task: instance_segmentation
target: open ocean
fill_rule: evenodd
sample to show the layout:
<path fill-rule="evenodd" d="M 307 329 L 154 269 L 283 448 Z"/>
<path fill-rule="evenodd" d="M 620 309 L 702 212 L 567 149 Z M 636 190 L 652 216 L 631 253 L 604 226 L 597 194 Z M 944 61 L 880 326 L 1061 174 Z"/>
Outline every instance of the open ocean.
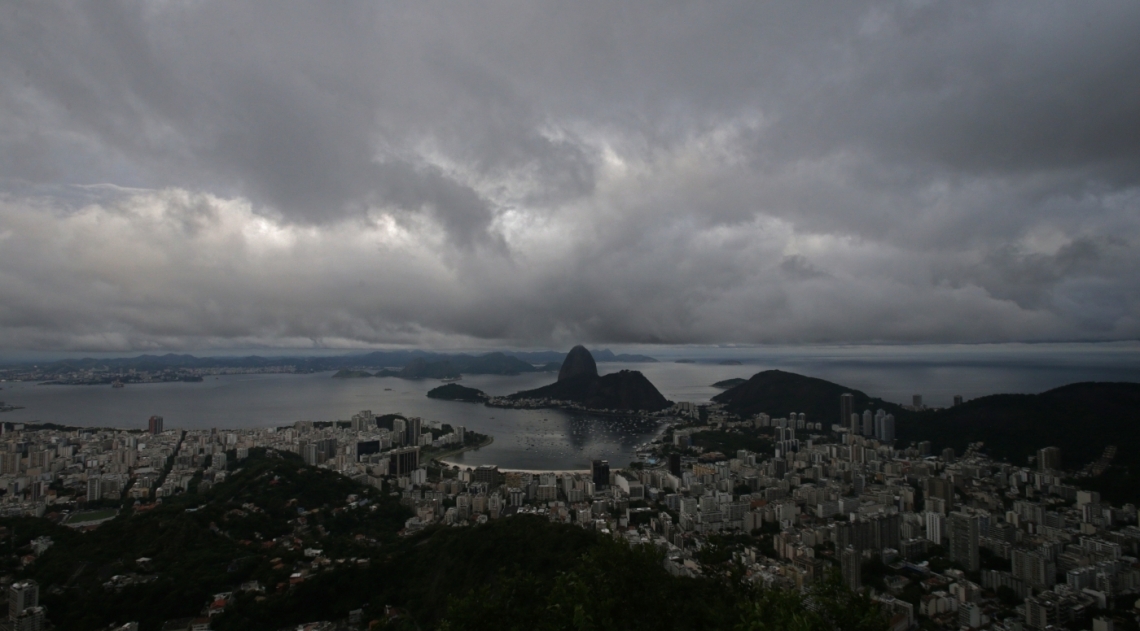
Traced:
<path fill-rule="evenodd" d="M 332 380 L 330 372 L 301 375 L 235 375 L 210 378 L 200 383 L 134 384 L 118 390 L 105 386 L 40 386 L 30 382 L 0 384 L 0 401 L 26 408 L 1 414 L 5 422 L 51 422 L 79 426 L 143 428 L 149 415 L 162 415 L 168 428 L 247 428 L 289 424 L 297 420 L 342 420 L 365 408 L 377 413 L 400 413 L 456 425 L 495 437 L 494 444 L 453 458 L 467 465 L 488 464 L 527 469 L 583 469 L 592 458 L 604 458 L 620 466 L 629 462 L 636 446 L 651 439 L 659 429 L 657 425 L 596 418 L 553 410 L 526 411 L 489 408 L 481 405 L 427 399 L 426 392 L 440 384 L 437 380 L 411 381 L 390 378 Z M 646 346 L 628 350 L 655 356 L 663 361 L 649 364 L 601 363 L 602 374 L 623 369 L 641 370 L 670 400 L 704 402 L 719 392 L 711 383 L 774 368 L 822 378 L 900 403 L 909 403 L 913 394 L 922 394 L 926 405 L 947 406 L 957 393 L 968 399 L 1004 392 L 1034 393 L 1078 381 L 1140 381 L 1140 343 L 1107 344 L 993 345 L 984 346 L 651 348 Z M 497 396 L 553 382 L 555 373 L 536 373 L 514 376 L 466 375 L 461 383 Z M 695 358 L 701 363 L 675 363 L 678 358 Z"/>

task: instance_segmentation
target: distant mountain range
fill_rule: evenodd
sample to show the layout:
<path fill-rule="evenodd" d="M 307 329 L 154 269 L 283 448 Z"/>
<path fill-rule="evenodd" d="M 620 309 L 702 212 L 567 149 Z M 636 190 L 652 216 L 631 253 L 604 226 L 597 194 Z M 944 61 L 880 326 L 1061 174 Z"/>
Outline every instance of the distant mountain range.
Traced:
<path fill-rule="evenodd" d="M 650 363 L 659 362 L 655 358 L 643 355 L 633 354 L 615 354 L 607 348 L 599 351 L 591 351 L 593 358 L 598 362 Z M 544 364 L 555 363 L 560 364 L 565 360 L 567 353 L 551 351 L 529 352 L 508 352 L 504 353 L 535 364 Z"/>
<path fill-rule="evenodd" d="M 37 371 L 45 375 L 70 373 L 79 370 L 131 370 L 153 372 L 175 369 L 235 368 L 264 368 L 290 365 L 300 372 L 316 372 L 354 368 L 405 368 L 413 366 L 409 372 L 398 375 L 409 378 L 431 378 L 439 374 L 444 378 L 462 373 L 473 374 L 515 374 L 549 369 L 548 363 L 562 363 L 567 353 L 552 351 L 530 352 L 495 352 L 477 355 L 440 353 L 418 350 L 399 350 L 321 357 L 265 357 L 254 355 L 242 357 L 199 357 L 187 354 L 144 355 L 128 358 L 91 358 L 69 359 L 46 363 L 37 363 Z M 657 362 L 654 358 L 641 355 L 615 354 L 606 348 L 595 353 L 595 358 L 602 362 Z M 25 363 L 19 368 L 28 368 Z"/>

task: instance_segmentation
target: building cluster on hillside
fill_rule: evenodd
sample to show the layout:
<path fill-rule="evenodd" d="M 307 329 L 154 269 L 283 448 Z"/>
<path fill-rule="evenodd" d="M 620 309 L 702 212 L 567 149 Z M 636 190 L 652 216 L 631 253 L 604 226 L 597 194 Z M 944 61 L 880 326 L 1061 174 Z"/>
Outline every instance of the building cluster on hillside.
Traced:
<path fill-rule="evenodd" d="M 42 516 L 58 503 L 69 503 L 79 499 L 89 502 L 104 500 L 119 500 L 132 493 L 137 496 L 140 490 L 148 490 L 157 483 L 170 457 L 175 453 L 182 432 L 161 430 L 161 418 L 157 417 L 158 432 L 94 429 L 50 430 L 25 431 L 22 424 L 0 424 L 0 512 L 2 516 L 25 515 Z"/>
<path fill-rule="evenodd" d="M 190 489 L 191 483 L 196 480 L 197 490 L 204 491 L 225 480 L 228 454 L 242 461 L 251 449 L 262 448 L 297 454 L 309 465 L 330 469 L 362 483 L 380 487 L 387 477 L 402 488 L 425 483 L 427 470 L 420 462 L 421 453 L 438 453 L 463 446 L 475 438 L 461 426 L 452 427 L 426 422 L 417 417 L 386 419 L 391 427 L 379 427 L 379 419 L 366 409 L 353 416 L 349 421 L 330 423 L 297 422 L 291 426 L 235 430 L 186 430 L 164 484 L 155 490 L 153 497 L 159 498 Z"/>
<path fill-rule="evenodd" d="M 667 431 L 629 467 L 619 470 L 598 459 L 585 471 L 535 472 L 502 470 L 492 465 L 462 468 L 420 461 L 472 442 L 471 433 L 417 418 L 379 417 L 366 410 L 341 423 L 300 422 L 284 428 L 164 431 L 161 418 L 152 419 L 147 433 L 98 430 L 9 431 L 0 438 L 0 510 L 5 514 L 41 514 L 67 490 L 89 501 L 132 497 L 144 502 L 181 492 L 207 489 L 225 479 L 229 457 L 244 459 L 251 449 L 264 448 L 298 454 L 307 464 L 333 470 L 363 483 L 398 492 L 414 514 L 405 524 L 405 534 L 433 525 L 462 526 L 524 513 L 596 530 L 629 542 L 660 547 L 670 573 L 693 576 L 712 571 L 704 552 L 724 543 L 718 536 L 735 532 L 762 535 L 734 548 L 732 557 L 749 581 L 768 586 L 804 588 L 836 571 L 850 588 L 869 590 L 891 616 L 892 629 L 907 629 L 924 620 L 926 627 L 1008 630 L 1082 624 L 1111 629 L 1111 620 L 1092 616 L 1140 592 L 1140 536 L 1135 505 L 1111 506 L 1094 492 L 1079 489 L 1059 471 L 1062 452 L 1054 446 L 1039 450 L 1033 468 L 990 460 L 974 445 L 960 456 L 950 448 L 934 454 L 930 442 L 896 447 L 894 417 L 883 411 L 856 411 L 851 396 L 840 398 L 842 424 L 826 425 L 797 413 L 777 418 L 762 413 L 743 420 L 716 406 L 676 405 Z M 772 451 L 720 453 L 695 446 L 702 434 L 712 430 L 770 439 Z"/>
<path fill-rule="evenodd" d="M 921 621 L 944 628 L 1035 629 L 1084 621 L 1110 629 L 1110 619 L 1086 620 L 1091 612 L 1107 609 L 1116 599 L 1140 592 L 1140 532 L 1135 505 L 1116 507 L 1069 483 L 1059 471 L 1060 452 L 1055 446 L 1039 450 L 1034 469 L 991 460 L 974 447 L 959 457 L 950 448 L 934 455 L 928 442 L 901 448 L 894 446 L 894 417 L 884 412 L 847 413 L 848 423 L 828 427 L 798 415 L 775 419 L 763 413 L 742 421 L 715 408 L 706 411 L 706 426 L 678 414 L 678 424 L 631 468 L 613 471 L 605 461 L 594 461 L 592 471 L 550 472 L 500 471 L 497 467 L 447 468 L 429 479 L 425 468 L 393 480 L 416 515 L 405 524 L 408 533 L 433 524 L 462 525 L 527 513 L 602 531 L 636 544 L 655 544 L 665 552 L 667 569 L 679 575 L 707 573 L 701 551 L 717 542 L 715 536 L 736 531 L 771 535 L 733 553 L 751 582 L 800 589 L 837 570 L 851 588 L 868 589 L 892 616 L 892 628 L 906 629 Z M 713 429 L 771 432 L 774 452 L 764 455 L 741 450 L 731 456 L 692 448 L 692 437 Z M 874 569 L 875 584 L 863 584 L 868 568 Z"/>

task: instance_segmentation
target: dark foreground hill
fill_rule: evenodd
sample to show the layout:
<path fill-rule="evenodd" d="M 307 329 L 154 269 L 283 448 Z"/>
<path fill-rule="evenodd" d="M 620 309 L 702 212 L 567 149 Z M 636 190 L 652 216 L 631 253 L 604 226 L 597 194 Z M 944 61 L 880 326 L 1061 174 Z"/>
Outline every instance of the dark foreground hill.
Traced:
<path fill-rule="evenodd" d="M 157 631 L 166 620 L 196 617 L 217 593 L 233 593 L 233 599 L 210 622 L 215 631 L 273 631 L 319 620 L 346 620 L 354 609 L 363 613 L 361 628 L 414 629 L 495 630 L 614 629 L 778 629 L 795 620 L 798 629 L 885 629 L 868 598 L 854 596 L 835 582 L 817 584 L 811 592 L 757 592 L 714 572 L 707 578 L 680 578 L 666 572 L 660 552 L 651 546 L 633 548 L 607 534 L 527 516 L 505 517 L 482 526 L 430 529 L 411 537 L 396 536 L 410 512 L 386 489 L 368 487 L 331 471 L 304 465 L 296 455 L 256 452 L 231 470 L 229 479 L 204 492 L 173 496 L 152 510 L 129 510 L 91 532 L 76 531 L 43 518 L 0 518 L 0 571 L 14 580 L 34 579 L 40 584 L 40 601 L 55 629 L 94 631 L 134 619 L 142 631 Z M 47 535 L 54 544 L 27 565 L 19 557 L 31 553 L 30 540 Z M 386 621 L 385 608 L 390 606 L 400 616 Z"/>
<path fill-rule="evenodd" d="M 55 628 L 72 630 L 105 629 L 112 622 L 138 621 L 142 630 L 157 630 L 165 620 L 198 616 L 213 594 L 234 590 L 242 582 L 257 581 L 272 594 L 279 584 L 288 585 L 293 568 L 312 563 L 301 554 L 304 547 L 324 549 L 329 556 L 357 557 L 372 554 L 377 545 L 391 545 L 411 512 L 385 493 L 330 471 L 304 465 L 298 456 L 273 457 L 254 452 L 227 480 L 204 493 L 192 493 L 166 498 L 163 504 L 148 510 L 128 510 L 90 532 L 80 532 L 45 519 L 29 518 L 2 519 L 4 546 L 18 549 L 32 538 L 47 535 L 54 543 L 28 567 L 15 566 L 6 556 L 1 561 L 4 574 L 16 573 L 20 578 L 34 578 L 40 585 L 40 600 Z M 350 504 L 350 494 L 367 501 L 365 506 Z M 211 626 L 215 629 L 238 628 L 233 626 Z"/>
<path fill-rule="evenodd" d="M 510 395 L 510 399 L 548 399 L 574 402 L 593 409 L 613 409 L 627 411 L 656 411 L 669 407 L 670 403 L 641 372 L 624 370 L 603 376 L 598 375 L 596 363 L 590 353 L 583 346 L 576 346 L 567 356 L 560 369 L 558 381 L 547 386 Z"/>

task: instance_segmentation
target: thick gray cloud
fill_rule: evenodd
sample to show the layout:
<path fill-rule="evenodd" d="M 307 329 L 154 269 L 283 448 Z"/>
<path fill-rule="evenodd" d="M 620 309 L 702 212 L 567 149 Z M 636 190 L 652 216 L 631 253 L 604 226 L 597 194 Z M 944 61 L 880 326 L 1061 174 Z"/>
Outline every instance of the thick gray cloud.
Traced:
<path fill-rule="evenodd" d="M 613 343 L 822 342 L 942 342 L 1135 339 L 1140 333 L 1140 101 L 1140 5 L 1133 3 L 854 2 L 829 5 L 738 3 L 327 3 L 166 0 L 77 3 L 46 1 L 0 5 L 0 348 L 99 350 L 408 343 L 417 345 Z"/>

